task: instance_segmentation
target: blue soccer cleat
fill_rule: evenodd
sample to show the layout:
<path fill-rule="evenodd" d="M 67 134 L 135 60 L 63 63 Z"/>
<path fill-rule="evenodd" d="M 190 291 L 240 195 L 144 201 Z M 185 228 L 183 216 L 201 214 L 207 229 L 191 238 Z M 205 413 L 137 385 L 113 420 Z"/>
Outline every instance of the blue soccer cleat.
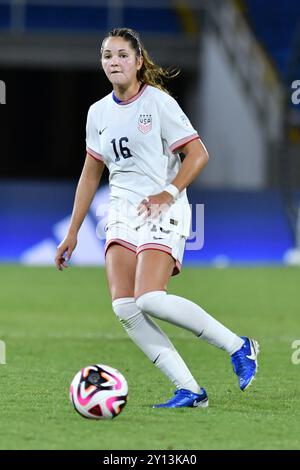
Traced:
<path fill-rule="evenodd" d="M 231 360 L 233 367 L 234 371 L 238 377 L 239 385 L 241 390 L 244 391 L 248 387 L 249 387 L 254 378 L 257 371 L 258 366 L 257 362 L 257 358 L 259 351 L 259 346 L 258 342 L 252 339 L 245 337 L 241 337 L 244 341 L 243 346 L 231 356 Z"/>
<path fill-rule="evenodd" d="M 180 389 L 175 391 L 175 396 L 165 403 L 154 405 L 153 404 L 153 408 L 167 408 L 190 407 L 199 407 L 203 408 L 207 408 L 209 403 L 207 394 L 204 388 L 200 388 L 200 394 L 194 393 L 189 390 L 185 389 Z"/>

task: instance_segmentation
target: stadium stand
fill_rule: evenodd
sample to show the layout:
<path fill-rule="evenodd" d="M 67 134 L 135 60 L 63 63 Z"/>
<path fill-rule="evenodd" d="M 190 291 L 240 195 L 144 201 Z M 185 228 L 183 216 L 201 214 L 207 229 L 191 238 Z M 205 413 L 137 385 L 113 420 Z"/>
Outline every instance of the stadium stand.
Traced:
<path fill-rule="evenodd" d="M 266 0 L 262 2 L 258 0 L 244 0 L 244 9 L 250 25 L 254 31 L 256 36 L 264 46 L 266 50 L 269 54 L 283 79 L 287 81 L 289 74 L 289 66 L 295 43 L 297 34 L 300 28 L 300 5 L 298 0 L 290 0 L 286 2 L 275 2 L 271 0 Z M 300 62 L 298 65 L 298 72 L 300 72 Z"/>
<path fill-rule="evenodd" d="M 7 0 L 0 0 L 0 28 L 13 31 L 19 28 L 28 33 L 35 31 L 58 31 L 87 32 L 103 30 L 110 28 L 113 18 L 119 17 L 117 23 L 129 24 L 140 31 L 146 32 L 176 33 L 181 31 L 185 22 L 179 17 L 187 12 L 181 8 L 176 8 L 171 0 L 165 0 L 161 2 L 152 2 L 149 6 L 141 5 L 137 2 L 114 2 L 89 0 L 85 2 L 81 0 L 75 0 L 71 2 L 67 0 L 57 1 L 30 0 L 22 2 L 15 2 Z"/>

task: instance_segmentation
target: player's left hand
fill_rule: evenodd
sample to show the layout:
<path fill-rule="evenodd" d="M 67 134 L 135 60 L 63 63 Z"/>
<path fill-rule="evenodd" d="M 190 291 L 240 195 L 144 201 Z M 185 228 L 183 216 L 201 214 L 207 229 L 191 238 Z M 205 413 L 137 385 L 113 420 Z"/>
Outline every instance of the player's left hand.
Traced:
<path fill-rule="evenodd" d="M 162 213 L 167 211 L 170 207 L 174 200 L 171 194 L 165 191 L 164 191 L 156 195 L 152 195 L 142 200 L 137 209 L 138 215 L 145 218 L 153 218 L 157 217 Z"/>

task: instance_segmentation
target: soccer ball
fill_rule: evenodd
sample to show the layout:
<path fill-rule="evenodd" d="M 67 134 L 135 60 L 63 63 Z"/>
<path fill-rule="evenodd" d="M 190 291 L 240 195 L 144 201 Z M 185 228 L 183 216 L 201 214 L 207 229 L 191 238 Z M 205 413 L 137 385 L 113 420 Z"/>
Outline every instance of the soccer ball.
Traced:
<path fill-rule="evenodd" d="M 128 391 L 128 385 L 126 380 L 122 374 L 117 370 L 109 366 L 101 364 L 97 364 L 86 367 L 80 370 L 75 376 L 71 383 L 70 390 L 70 398 L 76 411 L 83 417 L 94 419 L 111 419 L 120 414 L 127 401 Z"/>

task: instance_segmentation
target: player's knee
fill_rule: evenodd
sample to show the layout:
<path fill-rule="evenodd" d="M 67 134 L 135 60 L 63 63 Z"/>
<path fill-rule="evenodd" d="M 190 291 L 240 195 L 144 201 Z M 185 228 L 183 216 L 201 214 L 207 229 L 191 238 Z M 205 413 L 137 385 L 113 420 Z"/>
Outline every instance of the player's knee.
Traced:
<path fill-rule="evenodd" d="M 161 311 L 164 300 L 167 295 L 165 291 L 151 291 L 153 292 L 148 292 L 135 299 L 133 297 L 121 298 L 114 300 L 112 304 L 113 309 L 117 317 L 125 328 L 128 330 L 133 328 L 141 321 L 143 316 L 143 312 L 150 314 L 159 318 L 163 318 L 164 317 Z"/>
<path fill-rule="evenodd" d="M 161 304 L 163 301 L 165 296 L 167 295 L 165 291 L 151 291 L 153 292 L 148 292 L 142 295 L 136 299 L 136 304 L 142 311 L 151 314 L 155 314 L 158 310 L 159 312 Z"/>
<path fill-rule="evenodd" d="M 113 301 L 112 306 L 117 318 L 118 318 L 125 330 L 129 333 L 137 328 L 143 320 L 144 316 L 136 304 L 135 300 L 132 296 L 132 298 L 123 298 L 117 299 Z"/>
<path fill-rule="evenodd" d="M 137 307 L 135 301 L 135 300 L 132 296 L 127 298 L 119 298 L 113 301 L 112 304 L 113 311 L 115 312 L 117 318 L 121 321 L 123 320 L 127 320 L 137 313 Z"/>

